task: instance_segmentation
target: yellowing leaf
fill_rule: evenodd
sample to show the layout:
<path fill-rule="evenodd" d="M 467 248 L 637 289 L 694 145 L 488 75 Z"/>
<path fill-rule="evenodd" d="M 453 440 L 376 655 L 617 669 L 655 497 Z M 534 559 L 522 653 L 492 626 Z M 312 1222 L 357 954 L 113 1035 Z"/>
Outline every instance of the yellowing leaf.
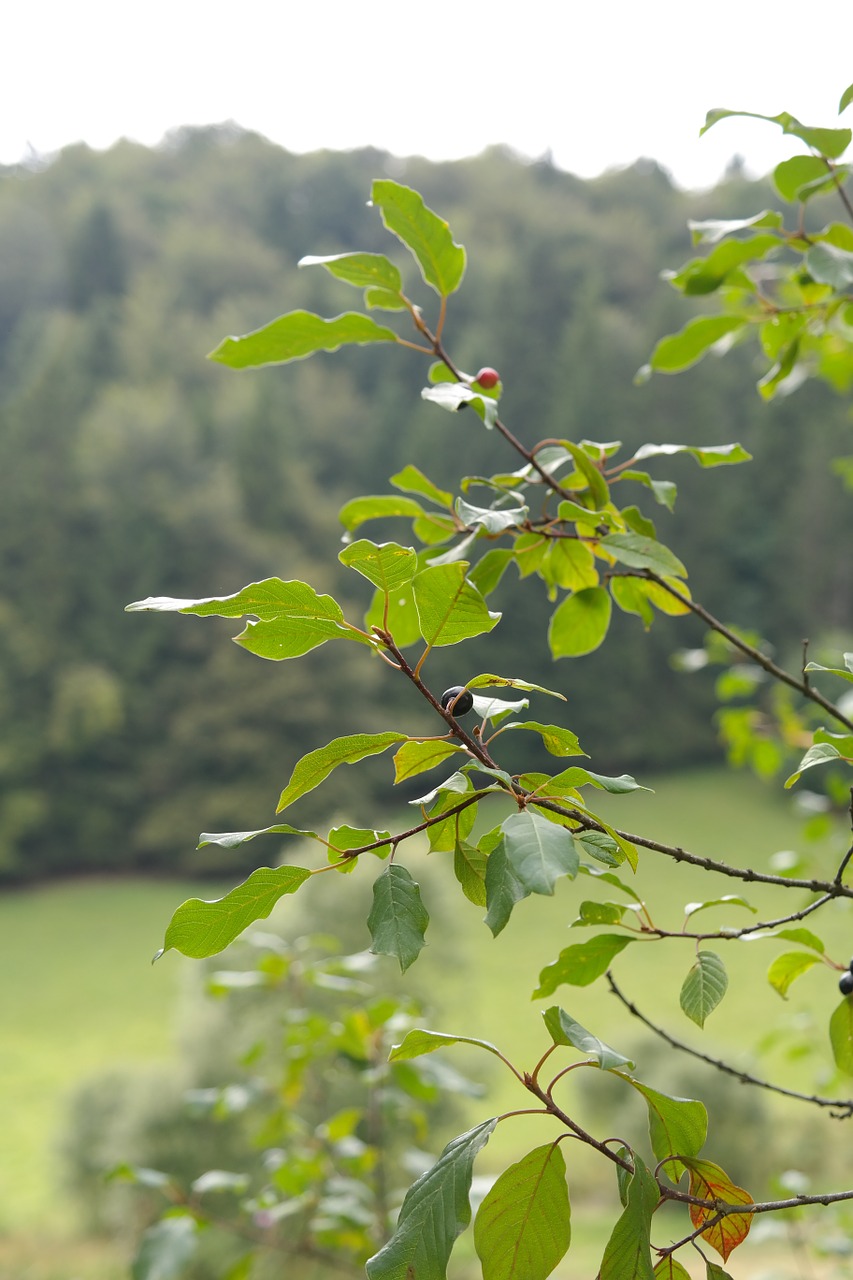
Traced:
<path fill-rule="evenodd" d="M 755 1202 L 747 1191 L 733 1183 L 721 1167 L 709 1161 L 684 1158 L 683 1163 L 688 1171 L 690 1179 L 690 1194 L 700 1198 L 729 1205 L 751 1205 Z M 752 1214 L 733 1212 L 725 1215 L 719 1222 L 702 1232 L 702 1237 L 726 1260 L 734 1249 L 743 1241 L 750 1230 Z M 699 1227 L 717 1216 L 718 1210 L 715 1205 L 706 1207 L 690 1204 L 689 1211 L 694 1227 Z"/>

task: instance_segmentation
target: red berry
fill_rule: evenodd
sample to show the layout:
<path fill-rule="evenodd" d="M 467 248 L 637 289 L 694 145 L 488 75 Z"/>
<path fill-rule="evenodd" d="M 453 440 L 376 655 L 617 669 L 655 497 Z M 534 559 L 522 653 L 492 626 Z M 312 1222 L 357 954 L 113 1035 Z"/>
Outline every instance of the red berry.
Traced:
<path fill-rule="evenodd" d="M 478 385 L 487 390 L 495 387 L 501 379 L 498 373 L 493 367 L 483 367 L 478 373 L 475 380 Z"/>

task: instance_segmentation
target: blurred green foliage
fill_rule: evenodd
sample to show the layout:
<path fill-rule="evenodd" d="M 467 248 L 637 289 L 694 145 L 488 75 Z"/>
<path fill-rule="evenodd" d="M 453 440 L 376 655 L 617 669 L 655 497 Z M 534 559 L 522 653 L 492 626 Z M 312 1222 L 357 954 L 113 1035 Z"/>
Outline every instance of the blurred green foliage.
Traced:
<path fill-rule="evenodd" d="M 15 879 L 109 867 L 221 873 L 235 856 L 223 850 L 193 854 L 197 831 L 266 825 L 270 802 L 307 746 L 340 733 L 338 708 L 369 732 L 387 729 L 391 712 L 410 712 L 413 733 L 425 716 L 405 689 L 384 689 L 360 653 L 316 650 L 297 671 L 258 662 L 221 641 L 221 627 L 125 616 L 125 602 L 151 594 L 227 594 L 254 577 L 303 578 L 345 602 L 359 586 L 323 551 L 339 537 L 338 508 L 353 493 L 387 492 L 387 474 L 414 460 L 440 484 L 483 468 L 490 442 L 467 422 L 418 404 L 422 362 L 408 352 L 358 348 L 261 378 L 236 377 L 200 358 L 227 332 L 245 332 L 279 312 L 303 306 L 331 315 L 351 304 L 346 285 L 294 265 L 304 253 L 385 248 L 379 221 L 363 208 L 372 178 L 385 174 L 413 185 L 450 220 L 472 257 L 448 336 L 463 366 L 500 369 L 507 417 L 538 435 L 709 444 L 741 439 L 757 459 L 725 482 L 674 459 L 681 494 L 672 517 L 655 509 L 662 539 L 678 546 L 704 603 L 775 641 L 808 614 L 835 632 L 851 625 L 850 510 L 828 460 L 839 453 L 848 411 L 824 388 L 768 406 L 746 391 L 760 374 L 747 350 L 637 390 L 632 378 L 661 333 L 676 328 L 695 308 L 658 283 L 660 271 L 685 259 L 688 218 L 728 217 L 766 202 L 767 190 L 733 173 L 712 193 L 686 195 L 651 161 L 588 182 L 498 149 L 456 164 L 403 161 L 373 150 L 295 157 L 252 134 L 223 128 L 179 131 L 156 151 L 123 141 L 105 154 L 70 147 L 42 170 L 0 169 L 0 877 Z M 669 671 L 668 653 L 702 640 L 693 620 L 662 619 L 646 638 L 636 618 L 615 618 L 609 653 L 560 670 L 575 729 L 600 770 L 659 768 L 714 757 L 711 678 L 686 679 Z M 538 582 L 510 583 L 516 604 L 489 640 L 489 668 L 555 682 L 544 636 L 550 606 Z M 367 764 L 337 783 L 340 809 L 380 774 Z M 433 658 L 435 680 L 456 683 L 451 650 Z M 688 524 L 686 514 L 709 498 L 713 485 L 715 520 Z M 399 526 L 388 520 L 378 536 L 398 537 Z M 304 801 L 310 821 L 323 801 Z"/>

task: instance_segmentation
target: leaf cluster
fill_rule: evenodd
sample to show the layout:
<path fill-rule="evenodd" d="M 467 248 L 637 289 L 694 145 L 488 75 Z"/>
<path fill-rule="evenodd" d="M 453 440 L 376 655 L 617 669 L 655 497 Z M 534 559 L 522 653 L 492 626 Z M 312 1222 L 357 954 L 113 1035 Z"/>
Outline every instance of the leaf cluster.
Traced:
<path fill-rule="evenodd" d="M 372 588 L 364 619 L 306 582 L 267 578 L 231 595 L 189 599 L 149 596 L 129 609 L 247 619 L 237 643 L 269 661 L 298 658 L 333 641 L 348 641 L 390 681 L 407 682 L 433 714 L 434 734 L 399 729 L 346 733 L 302 755 L 280 794 L 277 813 L 297 804 L 341 768 L 393 749 L 395 783 L 438 769 L 441 779 L 414 801 L 419 819 L 402 831 L 333 826 L 328 833 L 277 823 L 262 830 L 205 834 L 202 843 L 234 848 L 261 836 L 297 836 L 326 850 L 321 865 L 264 867 L 216 902 L 193 900 L 177 908 L 163 945 L 199 957 L 215 954 L 315 875 L 348 873 L 371 854 L 386 863 L 375 879 L 368 925 L 374 954 L 392 956 L 405 972 L 424 946 L 430 918 L 417 881 L 402 860 L 422 848 L 453 857 L 453 875 L 495 937 L 505 929 L 517 904 L 532 896 L 553 896 L 558 880 L 601 879 L 620 894 L 616 901 L 579 901 L 577 926 L 613 929 L 567 949 L 541 973 L 536 996 L 610 977 L 610 965 L 630 945 L 688 943 L 694 956 L 681 988 L 680 1009 L 700 1029 L 724 998 L 730 977 L 720 954 L 703 944 L 783 935 L 805 949 L 776 957 L 769 980 L 783 998 L 792 980 L 820 961 L 836 968 L 816 934 L 791 925 L 853 893 L 844 876 L 853 848 L 841 858 L 834 878 L 801 880 L 739 868 L 613 826 L 592 805 L 589 789 L 622 795 L 639 787 L 630 775 L 610 776 L 561 762 L 585 756 L 571 728 L 522 717 L 531 701 L 482 694 L 485 688 L 562 697 L 526 677 L 462 672 L 444 695 L 427 683 L 436 651 L 487 637 L 501 620 L 487 600 L 511 564 L 520 578 L 539 577 L 554 608 L 547 630 L 553 658 L 577 658 L 599 648 L 609 630 L 612 601 L 650 627 L 657 613 L 697 616 L 762 671 L 845 722 L 842 710 L 812 689 L 807 672 L 794 676 L 695 602 L 686 584 L 687 569 L 631 498 L 637 485 L 668 511 L 676 500 L 675 484 L 642 468 L 645 461 L 685 453 L 706 468 L 749 460 L 742 446 L 640 445 L 620 459 L 621 443 L 547 437 L 527 447 L 501 417 L 502 383 L 461 369 L 444 344 L 449 301 L 461 284 L 467 259 L 446 223 L 409 187 L 384 179 L 373 183 L 372 202 L 386 227 L 409 252 L 432 303 L 415 301 L 391 257 L 362 252 L 302 260 L 361 292 L 365 312 L 346 311 L 330 320 L 297 310 L 216 347 L 211 358 L 236 370 L 290 362 L 343 345 L 399 345 L 431 360 L 422 400 L 478 424 L 513 449 L 521 465 L 512 471 L 462 477 L 455 495 L 410 462 L 391 479 L 397 493 L 355 498 L 340 513 L 349 540 L 338 559 Z M 790 1208 L 788 1201 L 759 1204 L 704 1153 L 708 1115 L 697 1100 L 669 1097 L 632 1075 L 633 1064 L 557 1005 L 543 1015 L 551 1043 L 527 1068 L 513 1064 L 494 1044 L 417 1028 L 391 1051 L 391 1062 L 405 1061 L 457 1043 L 474 1044 L 504 1062 L 537 1111 L 558 1124 L 558 1136 L 503 1172 L 483 1201 L 475 1223 L 475 1243 L 485 1277 L 549 1275 L 570 1245 L 570 1213 L 562 1144 L 576 1140 L 613 1164 L 621 1206 L 601 1263 L 602 1278 L 680 1274 L 673 1253 L 701 1240 L 725 1259 L 746 1237 L 754 1214 Z M 404 1196 L 394 1231 L 366 1263 L 371 1280 L 443 1277 L 456 1238 L 471 1219 L 470 1194 L 475 1159 L 506 1114 L 483 1121 L 453 1140 Z M 813 894 L 807 906 L 739 927 L 696 928 L 694 916 L 710 908 L 754 910 L 747 899 L 733 893 L 686 904 L 681 929 L 664 926 L 628 880 L 644 850 L 743 881 L 756 880 Z M 576 1069 L 610 1072 L 642 1096 L 648 1108 L 652 1168 L 630 1147 L 589 1133 L 556 1095 Z M 652 356 L 652 366 L 674 372 L 748 322 L 732 314 L 696 319 Z M 561 765 L 550 772 L 515 772 L 505 760 L 506 733 L 528 735 Z M 653 1216 L 665 1202 L 685 1208 L 691 1226 L 676 1244 L 652 1245 Z M 352 539 L 368 520 L 410 520 L 413 544 Z M 830 1041 L 838 1069 L 850 1071 L 850 1021 L 845 1000 L 830 1022 Z M 849 141 L 779 118 L 775 121 L 833 161 Z M 736 252 L 714 260 L 720 287 L 738 288 L 746 257 Z M 750 249 L 760 262 L 774 247 L 775 218 L 763 215 Z M 705 281 L 691 266 L 676 283 L 687 292 L 710 293 Z M 843 748 L 823 737 L 799 771 Z M 547 1078 L 552 1055 L 581 1054 Z M 810 245 L 838 247 L 834 230 Z M 835 295 L 847 285 L 839 278 L 823 282 Z M 819 323 L 829 327 L 839 310 L 829 308 Z M 366 313 L 388 311 L 388 326 Z M 477 723 L 463 723 L 469 701 Z"/>

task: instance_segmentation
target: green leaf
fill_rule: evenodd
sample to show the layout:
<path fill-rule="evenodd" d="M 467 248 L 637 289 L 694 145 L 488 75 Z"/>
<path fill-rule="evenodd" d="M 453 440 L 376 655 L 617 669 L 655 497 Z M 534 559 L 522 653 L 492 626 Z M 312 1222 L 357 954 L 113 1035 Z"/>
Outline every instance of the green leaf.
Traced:
<path fill-rule="evenodd" d="M 571 454 L 578 471 L 586 481 L 592 498 L 597 508 L 601 509 L 607 506 L 609 499 L 609 492 L 607 483 L 600 469 L 595 463 L 589 453 L 576 443 L 567 440 L 562 443 Z M 594 513 L 590 512 L 588 516 L 592 517 Z"/>
<path fill-rule="evenodd" d="M 829 1031 L 834 1060 L 838 1069 L 848 1076 L 853 1076 L 853 1002 L 848 996 L 837 1006 L 830 1018 Z"/>
<path fill-rule="evenodd" d="M 734 895 L 722 895 L 724 896 L 702 902 L 692 902 L 685 905 L 684 912 L 686 918 L 690 918 L 697 912 L 718 906 L 740 906 L 755 914 L 757 909 L 740 896 Z"/>
<path fill-rule="evenodd" d="M 447 779 L 425 795 L 409 801 L 409 805 L 428 806 L 442 793 L 450 793 L 450 797 L 447 801 L 448 805 L 456 803 L 456 796 L 467 792 L 471 792 L 473 788 L 469 778 L 463 772 L 456 772 Z"/>
<path fill-rule="evenodd" d="M 325 746 L 308 753 L 295 766 L 287 785 L 281 794 L 276 812 L 280 812 L 296 800 L 319 785 L 340 764 L 353 764 L 367 757 L 384 751 L 391 745 L 405 740 L 407 735 L 391 731 L 374 734 L 360 734 L 348 735 L 334 740 Z"/>
<path fill-rule="evenodd" d="M 572 922 L 571 928 L 580 927 L 597 926 L 602 924 L 613 925 L 620 924 L 628 908 L 626 904 L 614 902 L 601 902 L 590 900 L 586 900 L 580 903 L 578 918 Z"/>
<path fill-rule="evenodd" d="M 368 630 L 374 626 L 389 630 L 396 644 L 402 649 L 417 643 L 421 638 L 420 626 L 414 600 L 412 584 L 408 583 L 389 596 L 380 590 L 376 591 L 370 606 L 365 616 L 365 626 Z"/>
<path fill-rule="evenodd" d="M 705 243 L 710 244 L 716 243 L 730 235 L 734 235 L 741 231 L 764 228 L 781 228 L 784 220 L 781 212 L 773 210 L 765 210 L 746 219 L 689 221 L 688 225 L 691 231 L 693 244 Z"/>
<path fill-rule="evenodd" d="M 825 954 L 825 945 L 819 937 L 806 928 L 799 927 L 790 929 L 781 929 L 774 935 L 790 941 L 794 941 L 812 949 L 821 955 Z"/>
<path fill-rule="evenodd" d="M 627 1188 L 627 1203 L 610 1236 L 602 1260 L 598 1280 L 655 1280 L 651 1258 L 650 1237 L 652 1216 L 661 1197 L 657 1183 L 640 1158 L 633 1154 L 634 1171 Z"/>
<path fill-rule="evenodd" d="M 385 255 L 363 252 L 357 252 L 326 256 L 304 256 L 297 264 L 300 268 L 317 265 L 322 266 L 332 275 L 356 287 L 367 289 L 380 289 L 398 297 L 402 289 L 402 278 L 399 270 Z"/>
<path fill-rule="evenodd" d="M 356 639 L 358 634 L 346 626 L 341 608 L 331 596 L 318 594 L 311 586 L 300 581 L 283 581 L 277 577 L 249 585 L 231 596 L 193 600 L 164 597 L 150 597 L 127 606 L 126 611 L 174 611 L 201 616 L 217 616 L 231 618 L 249 616 L 260 620 L 249 623 L 242 633 L 235 638 L 236 642 L 260 656 L 277 660 L 300 656 L 330 639 L 339 638 Z"/>
<path fill-rule="evenodd" d="M 643 899 L 628 885 L 612 872 L 606 871 L 599 867 L 595 867 L 585 864 L 581 864 L 580 873 L 613 886 L 630 898 L 636 903 L 641 904 Z M 597 835 L 601 833 L 589 832 L 591 833 L 575 833 L 574 839 L 587 839 L 592 835 Z"/>
<path fill-rule="evenodd" d="M 556 1045 L 571 1045 L 587 1056 L 591 1057 L 602 1070 L 618 1070 L 624 1067 L 634 1068 L 633 1062 L 613 1049 L 587 1030 L 560 1007 L 553 1006 L 543 1012 L 543 1018 L 547 1029 Z"/>
<path fill-rule="evenodd" d="M 805 951 L 784 952 L 774 959 L 769 968 L 767 976 L 770 984 L 783 998 L 787 998 L 787 992 L 792 983 L 800 976 L 814 965 L 821 962 L 819 955 Z"/>
<path fill-rule="evenodd" d="M 370 1280 L 445 1280 L 447 1263 L 456 1238 L 471 1220 L 469 1197 L 474 1159 L 487 1142 L 497 1123 L 497 1119 L 490 1119 L 451 1141 L 444 1150 L 437 1163 L 417 1180 L 406 1194 L 393 1235 L 378 1253 L 368 1260 L 365 1271 Z"/>
<path fill-rule="evenodd" d="M 529 891 L 524 886 L 509 861 L 504 841 L 500 840 L 488 857 L 485 874 L 485 882 L 487 910 L 485 922 L 495 938 L 506 925 L 516 904 L 528 896 Z"/>
<path fill-rule="evenodd" d="M 794 371 L 799 357 L 801 340 L 799 335 L 780 351 L 779 357 L 759 381 L 757 385 L 760 395 L 766 400 L 771 400 Z M 792 389 L 797 385 L 796 381 L 790 384 Z"/>
<path fill-rule="evenodd" d="M 669 511 L 673 512 L 677 494 L 677 487 L 673 482 L 654 480 L 648 473 L 630 469 L 621 473 L 621 478 L 624 482 L 628 480 L 641 483 L 650 489 L 659 505 L 665 506 Z"/>
<path fill-rule="evenodd" d="M 672 1254 L 668 1254 L 659 1260 L 655 1265 L 653 1273 L 655 1280 L 691 1280 L 690 1275 L 679 1261 Z"/>
<path fill-rule="evenodd" d="M 638 449 L 634 456 L 634 461 L 640 461 L 653 456 L 670 456 L 681 453 L 691 456 L 704 467 L 735 464 L 752 460 L 752 456 L 738 443 L 719 446 L 700 446 L 694 447 L 675 444 L 645 444 Z"/>
<path fill-rule="evenodd" d="M 267 917 L 281 897 L 295 892 L 312 874 L 302 867 L 283 866 L 276 868 L 259 867 L 246 880 L 220 899 L 207 901 L 194 898 L 186 901 L 177 908 L 166 931 L 163 952 L 174 949 L 191 958 L 204 958 L 222 951 L 253 922 Z"/>
<path fill-rule="evenodd" d="M 551 754 L 558 757 L 585 756 L 576 735 L 571 731 L 558 726 L 542 724 L 533 720 L 523 722 L 514 722 L 505 726 L 503 732 L 514 730 L 528 730 L 539 734 L 546 749 Z"/>
<path fill-rule="evenodd" d="M 687 585 L 682 580 L 666 576 L 659 582 L 650 579 L 630 578 L 626 576 L 611 577 L 610 586 L 613 597 L 624 611 L 640 613 L 647 630 L 651 623 L 653 616 L 650 605 L 670 616 L 679 616 L 691 612 L 686 601 L 691 599 L 691 594 Z M 674 588 L 680 595 L 674 595 L 667 587 Z"/>
<path fill-rule="evenodd" d="M 679 559 L 666 547 L 655 539 L 636 533 L 617 533 L 608 535 L 601 540 L 600 546 L 616 560 L 634 568 L 648 569 L 662 576 L 686 576 L 686 569 Z"/>
<path fill-rule="evenodd" d="M 455 754 L 461 754 L 467 758 L 468 754 L 464 749 L 446 741 L 429 740 L 425 741 L 409 740 L 400 747 L 394 756 L 395 772 L 395 784 L 438 766 L 442 761 Z"/>
<path fill-rule="evenodd" d="M 466 565 L 462 563 L 429 567 L 415 577 L 413 587 L 414 597 L 423 638 L 433 647 L 447 646 L 492 630 L 500 618 L 500 614 L 489 611 L 484 598 L 466 579 Z"/>
<path fill-rule="evenodd" d="M 722 1000 L 728 985 L 728 979 L 724 963 L 717 954 L 709 951 L 700 951 L 684 982 L 680 995 L 681 1008 L 689 1018 L 702 1028 L 706 1019 Z"/>
<path fill-rule="evenodd" d="M 499 1050 L 491 1042 L 462 1035 L 437 1032 L 419 1028 L 409 1030 L 400 1044 L 393 1045 L 389 1057 L 389 1061 L 398 1061 L 412 1059 L 458 1043 L 469 1044 L 484 1049 L 498 1057 L 503 1058 Z"/>
<path fill-rule="evenodd" d="M 579 865 L 579 856 L 569 832 L 535 813 L 525 811 L 510 815 L 502 824 L 503 844 L 508 862 L 519 882 L 528 894 L 553 895 L 556 881 L 563 876 L 576 877 Z"/>
<path fill-rule="evenodd" d="M 352 311 L 328 320 L 300 309 L 282 316 L 259 329 L 243 336 L 226 338 L 207 357 L 234 369 L 243 369 L 283 363 L 304 358 L 318 351 L 335 351 L 344 345 L 399 341 L 398 336 L 393 330 L 379 325 L 369 317 Z"/>
<path fill-rule="evenodd" d="M 490 535 L 496 535 L 522 524 L 528 518 L 529 510 L 527 506 L 520 506 L 496 509 L 476 507 L 459 497 L 455 503 L 456 514 L 467 528 L 481 528 Z"/>
<path fill-rule="evenodd" d="M 421 393 L 422 398 L 439 406 L 447 411 L 455 413 L 468 406 L 473 408 L 488 429 L 492 429 L 497 419 L 498 403 L 481 392 L 476 392 L 469 384 L 456 382 L 457 383 L 440 383 L 424 388 Z"/>
<path fill-rule="evenodd" d="M 552 542 L 542 563 L 540 573 L 550 589 L 549 598 L 556 599 L 556 587 L 571 591 L 577 591 L 598 585 L 599 576 L 592 551 L 584 542 L 571 538 L 561 538 Z"/>
<path fill-rule="evenodd" d="M 476 845 L 472 845 L 464 840 L 456 839 L 454 846 L 454 873 L 466 897 L 475 905 L 485 907 L 487 903 L 485 884 L 487 857 Z"/>
<path fill-rule="evenodd" d="M 370 845 L 375 845 L 377 841 L 387 838 L 389 842 L 369 850 L 373 855 L 383 859 L 388 857 L 391 851 L 390 832 L 364 828 L 355 828 L 346 823 L 330 829 L 328 835 L 329 861 L 338 866 L 341 871 L 352 871 L 357 863 L 354 858 L 343 858 L 344 853 Z"/>
<path fill-rule="evenodd" d="M 705 123 L 699 134 L 703 134 L 715 124 L 724 118 L 739 117 L 758 119 L 779 125 L 785 134 L 796 136 L 829 159 L 834 159 L 841 155 L 849 144 L 853 135 L 849 129 L 839 129 L 817 128 L 803 125 L 787 111 L 774 116 L 769 116 L 753 112 L 722 109 L 715 109 L 707 113 Z"/>
<path fill-rule="evenodd" d="M 669 283 L 689 296 L 702 296 L 713 292 L 725 283 L 740 284 L 745 280 L 740 269 L 744 264 L 759 262 L 783 243 L 780 236 L 772 234 L 750 236 L 742 240 L 728 239 L 719 244 L 705 257 L 693 259 L 674 274 L 666 273 Z"/>
<path fill-rule="evenodd" d="M 716 343 L 743 328 L 747 322 L 743 316 L 735 315 L 694 317 L 677 333 L 669 335 L 659 340 L 653 351 L 649 362 L 652 369 L 665 373 L 675 373 L 690 367 L 703 358 Z"/>
<path fill-rule="evenodd" d="M 364 302 L 368 309 L 395 310 L 407 310 L 407 304 L 402 294 L 379 288 L 373 288 L 365 289 Z"/>
<path fill-rule="evenodd" d="M 817 671 L 837 675 L 849 682 L 853 682 L 853 653 L 844 653 L 845 669 L 830 668 L 814 662 L 810 662 L 804 667 L 805 672 Z"/>
<path fill-rule="evenodd" d="M 300 581 L 283 581 L 278 578 L 270 578 L 247 586 L 238 592 L 228 596 L 192 600 L 167 597 L 152 597 L 127 605 L 125 611 L 174 611 L 201 616 L 218 616 L 228 618 L 253 617 L 263 620 L 285 617 L 318 618 L 340 621 L 344 618 L 340 606 L 329 595 L 320 595 L 309 585 Z"/>
<path fill-rule="evenodd" d="M 131 1269 L 132 1280 L 180 1280 L 197 1251 L 199 1225 L 193 1216 L 186 1212 L 179 1212 L 165 1217 L 146 1230 L 142 1237 L 140 1247 Z"/>
<path fill-rule="evenodd" d="M 390 477 L 390 483 L 397 488 L 407 492 L 416 493 L 442 507 L 451 509 L 453 501 L 453 494 L 437 487 L 414 465 L 408 464 L 401 471 Z"/>
<path fill-rule="evenodd" d="M 469 570 L 468 577 L 470 581 L 484 597 L 490 594 L 498 585 L 506 569 L 514 558 L 514 553 L 511 549 L 493 548 L 488 551 Z"/>
<path fill-rule="evenodd" d="M 247 1188 L 249 1183 L 248 1175 L 244 1173 L 236 1173 L 218 1169 L 212 1169 L 203 1173 L 192 1182 L 190 1189 L 196 1196 L 218 1191 L 244 1192 Z"/>
<path fill-rule="evenodd" d="M 360 641 L 372 646 L 372 641 L 366 636 L 323 617 L 305 618 L 293 617 L 289 618 L 275 618 L 268 621 L 249 621 L 241 633 L 233 638 L 235 642 L 248 651 L 267 660 L 279 661 L 301 656 L 331 639 L 344 639 Z"/>
<path fill-rule="evenodd" d="M 567 1252 L 571 1237 L 570 1210 L 564 1156 L 556 1142 L 534 1149 L 503 1172 L 486 1195 L 478 1211 L 474 1225 L 474 1244 L 482 1265 L 483 1280 L 546 1280 Z"/>
<path fill-rule="evenodd" d="M 536 684 L 521 679 L 511 678 L 485 673 L 477 676 L 466 682 L 466 687 L 472 690 L 484 687 L 511 687 L 518 688 L 528 691 L 543 693 L 566 701 L 565 695 Z"/>
<path fill-rule="evenodd" d="M 550 621 L 548 635 L 549 645 L 554 658 L 582 656 L 592 652 L 600 646 L 606 636 L 611 616 L 611 597 L 603 587 L 591 587 L 569 596 L 556 609 Z"/>
<path fill-rule="evenodd" d="M 406 868 L 398 864 L 392 864 L 375 880 L 373 888 L 373 904 L 367 921 L 372 939 L 371 953 L 396 956 L 403 972 L 412 964 L 425 944 L 424 934 L 429 921 L 429 916 L 421 900 L 419 887 Z"/>
<path fill-rule="evenodd" d="M 813 744 L 807 751 L 800 762 L 795 772 L 788 777 L 784 784 L 786 789 L 792 787 L 798 780 L 804 771 L 813 767 L 844 758 L 835 746 L 830 743 L 823 742 Z"/>
<path fill-rule="evenodd" d="M 802 198 L 800 189 L 820 178 L 826 180 L 829 176 L 826 164 L 818 157 L 811 155 L 799 155 L 786 160 L 777 165 L 773 172 L 773 180 L 779 194 L 787 201 L 794 202 Z"/>
<path fill-rule="evenodd" d="M 830 285 L 839 292 L 849 291 L 853 285 L 853 253 L 825 242 L 811 246 L 805 257 L 806 267 L 810 275 L 816 280 Z"/>
<path fill-rule="evenodd" d="M 424 508 L 415 500 L 398 495 L 370 495 L 356 498 L 346 503 L 340 510 L 339 519 L 348 532 L 352 532 L 361 524 L 371 519 L 396 517 L 416 517 L 424 515 Z"/>
<path fill-rule="evenodd" d="M 838 112 L 840 115 L 853 100 L 853 84 L 849 85 L 841 96 L 839 104 Z"/>
<path fill-rule="evenodd" d="M 314 831 L 297 829 L 287 824 L 276 824 L 267 828 L 257 830 L 220 833 L 202 833 L 199 837 L 197 848 L 212 844 L 227 848 L 236 847 L 251 840 L 260 835 L 273 834 L 281 834 L 296 835 L 306 838 L 319 838 Z"/>
<path fill-rule="evenodd" d="M 478 803 L 472 803 L 457 813 L 452 813 L 442 821 L 436 821 L 428 828 L 427 835 L 431 851 L 454 851 L 457 841 L 466 839 L 470 834 L 476 818 Z M 438 794 L 439 798 L 428 815 L 433 819 L 440 819 L 442 814 L 459 803 L 461 792 L 473 793 L 473 786 L 466 774 L 456 772 L 439 787 L 432 795 L 433 800 Z M 408 803 L 421 804 L 420 800 Z"/>
<path fill-rule="evenodd" d="M 647 587 L 657 585 L 646 580 L 622 575 L 614 575 L 611 579 L 609 585 L 612 596 L 616 603 L 623 612 L 634 614 L 640 617 L 646 630 L 650 628 L 654 620 L 654 611 L 650 602 Z"/>
<path fill-rule="evenodd" d="M 417 556 L 412 548 L 403 547 L 395 543 L 375 544 L 367 540 L 361 540 L 347 546 L 339 555 L 339 560 L 345 565 L 354 569 L 385 593 L 396 591 L 413 579 L 417 570 Z"/>
<path fill-rule="evenodd" d="M 650 1140 L 656 1160 L 660 1161 L 672 1156 L 696 1157 L 707 1139 L 708 1115 L 704 1104 L 697 1100 L 668 1096 L 626 1075 L 619 1074 L 645 1098 L 648 1107 Z M 672 1162 L 668 1162 L 665 1170 L 675 1183 L 681 1172 L 672 1172 Z"/>
<path fill-rule="evenodd" d="M 542 968 L 539 977 L 539 986 L 533 993 L 534 1000 L 548 997 L 560 985 L 586 986 L 591 984 L 606 972 L 615 956 L 635 940 L 631 937 L 612 934 L 601 934 L 562 950 L 557 960 Z"/>
<path fill-rule="evenodd" d="M 616 777 L 601 775 L 577 766 L 574 766 L 552 777 L 549 788 L 575 788 L 587 785 L 592 785 L 613 794 L 626 794 L 637 790 L 650 791 L 652 789 L 639 785 L 631 775 L 620 775 Z"/>
<path fill-rule="evenodd" d="M 447 223 L 425 205 L 423 199 L 416 191 L 390 180 L 375 180 L 372 187 L 372 203 L 380 209 L 384 224 L 412 253 L 419 265 L 424 281 L 443 297 L 449 296 L 459 287 L 465 270 L 466 257 L 464 248 L 454 242 Z"/>
<path fill-rule="evenodd" d="M 732 1276 L 716 1263 L 706 1261 L 706 1280 L 732 1280 Z"/>

